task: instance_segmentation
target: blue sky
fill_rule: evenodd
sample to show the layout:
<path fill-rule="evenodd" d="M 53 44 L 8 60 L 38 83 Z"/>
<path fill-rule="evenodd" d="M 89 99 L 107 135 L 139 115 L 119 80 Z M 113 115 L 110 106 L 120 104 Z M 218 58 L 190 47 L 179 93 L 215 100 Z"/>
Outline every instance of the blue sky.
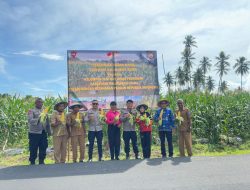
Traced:
<path fill-rule="evenodd" d="M 217 1 L 203 0 L 146 0 L 105 0 L 74 0 L 70 1 L 58 0 L 29 1 L 19 0 L 0 0 L 0 93 L 4 93 L 40 96 L 62 94 L 67 94 L 67 72 L 66 53 L 67 49 L 92 50 L 117 50 L 158 50 L 159 79 L 161 83 L 163 76 L 161 54 L 164 54 L 167 70 L 173 73 L 180 61 L 180 53 L 183 49 L 183 40 L 188 33 L 196 37 L 198 48 L 194 48 L 196 68 L 202 56 L 208 56 L 215 65 L 215 58 L 221 50 L 231 55 L 230 59 L 231 67 L 239 56 L 246 56 L 250 61 L 250 0 L 223 0 Z M 225 78 L 232 89 L 238 87 L 241 79 L 231 70 Z M 243 79 L 244 87 L 250 90 L 250 74 Z M 218 80 L 214 67 L 209 74 Z"/>

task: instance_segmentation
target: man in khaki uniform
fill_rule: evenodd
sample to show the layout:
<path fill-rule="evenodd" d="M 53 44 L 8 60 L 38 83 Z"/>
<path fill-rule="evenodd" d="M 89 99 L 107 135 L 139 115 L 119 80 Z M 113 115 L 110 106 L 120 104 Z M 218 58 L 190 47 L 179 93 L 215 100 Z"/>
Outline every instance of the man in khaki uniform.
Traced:
<path fill-rule="evenodd" d="M 176 118 L 179 122 L 179 148 L 180 156 L 183 157 L 185 156 L 185 147 L 186 147 L 188 155 L 188 156 L 192 156 L 192 145 L 191 126 L 191 115 L 190 111 L 186 108 L 184 107 L 184 103 L 182 99 L 178 99 L 180 100 L 177 100 L 178 109 L 176 111 Z"/>
<path fill-rule="evenodd" d="M 69 138 L 68 129 L 66 126 L 66 119 L 64 111 L 68 104 L 67 102 L 58 102 L 54 107 L 54 111 L 51 117 L 51 126 L 53 130 L 53 137 L 54 155 L 55 163 L 65 163 L 66 159 L 67 146 L 68 136 Z"/>
<path fill-rule="evenodd" d="M 69 114 L 67 116 L 67 123 L 70 129 L 71 143 L 73 155 L 73 161 L 74 163 L 77 162 L 77 148 L 79 145 L 80 149 L 80 155 L 79 162 L 83 162 L 85 154 L 85 134 L 86 132 L 84 124 L 84 114 L 79 112 L 80 109 L 83 108 L 83 105 L 77 103 L 70 106 L 69 105 L 69 109 L 74 110 Z"/>

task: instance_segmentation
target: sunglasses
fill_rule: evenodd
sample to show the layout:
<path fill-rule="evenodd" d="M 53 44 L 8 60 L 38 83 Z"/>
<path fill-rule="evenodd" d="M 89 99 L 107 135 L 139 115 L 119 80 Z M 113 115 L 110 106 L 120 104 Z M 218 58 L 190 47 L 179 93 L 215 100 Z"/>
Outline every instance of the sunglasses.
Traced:
<path fill-rule="evenodd" d="M 98 103 L 92 103 L 92 105 L 98 105 Z"/>

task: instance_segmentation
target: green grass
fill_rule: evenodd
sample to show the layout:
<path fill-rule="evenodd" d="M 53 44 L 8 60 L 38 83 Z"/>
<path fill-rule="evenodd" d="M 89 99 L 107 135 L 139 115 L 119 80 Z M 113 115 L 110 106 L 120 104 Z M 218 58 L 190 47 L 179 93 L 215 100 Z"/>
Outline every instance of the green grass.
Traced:
<path fill-rule="evenodd" d="M 194 144 L 193 146 L 193 150 L 194 156 L 218 156 L 235 155 L 250 154 L 250 141 L 249 141 L 239 146 L 226 146 L 216 145 L 198 144 Z M 29 164 L 28 160 L 29 154 L 28 150 L 23 153 L 24 154 L 12 156 L 7 156 L 2 153 L 0 153 L 0 166 L 10 166 L 23 165 L 27 165 Z M 160 146 L 153 145 L 152 147 L 152 151 L 151 158 L 161 158 Z M 48 154 L 45 162 L 47 164 L 53 164 L 54 162 L 53 157 L 53 153 L 49 153 L 51 154 Z M 105 149 L 104 147 L 104 160 L 109 160 L 109 152 L 106 147 Z M 174 146 L 174 157 L 178 157 L 179 155 L 178 148 L 176 144 Z M 97 149 L 95 146 L 94 151 L 94 157 L 93 161 L 97 161 Z M 123 151 L 122 150 L 120 157 L 121 161 L 125 159 L 125 155 Z M 87 152 L 87 146 L 86 148 L 85 161 L 86 161 L 88 157 Z M 134 156 L 131 152 L 131 159 L 134 159 Z M 140 154 L 141 152 L 141 147 L 139 147 L 140 149 Z M 70 156 L 70 163 L 71 161 L 71 154 Z"/>

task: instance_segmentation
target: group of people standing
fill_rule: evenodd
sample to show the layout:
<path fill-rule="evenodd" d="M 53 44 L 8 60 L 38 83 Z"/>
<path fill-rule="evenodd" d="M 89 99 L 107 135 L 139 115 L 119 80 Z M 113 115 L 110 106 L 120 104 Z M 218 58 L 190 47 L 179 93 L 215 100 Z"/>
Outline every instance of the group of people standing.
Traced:
<path fill-rule="evenodd" d="M 151 154 L 152 130 L 152 126 L 157 126 L 161 145 L 161 149 L 162 159 L 167 156 L 166 152 L 165 139 L 167 139 L 168 149 L 168 156 L 173 158 L 173 152 L 172 133 L 176 133 L 176 128 L 178 128 L 178 136 L 180 156 L 185 156 L 185 146 L 187 150 L 188 156 L 192 156 L 191 121 L 191 115 L 189 110 L 185 108 L 183 100 L 179 99 L 177 102 L 178 108 L 175 113 L 169 108 L 170 101 L 163 99 L 158 102 L 159 109 L 152 116 L 148 111 L 148 106 L 142 103 L 135 108 L 133 100 L 127 100 L 126 104 L 126 108 L 118 110 L 116 101 L 110 102 L 110 109 L 105 114 L 104 110 L 100 109 L 97 100 L 92 100 L 92 106 L 89 110 L 82 104 L 76 103 L 69 106 L 70 113 L 65 114 L 65 110 L 68 106 L 68 102 L 58 102 L 54 107 L 54 111 L 50 117 L 48 117 L 48 109 L 43 109 L 43 100 L 39 97 L 35 102 L 35 108 L 28 111 L 29 135 L 29 145 L 30 155 L 29 160 L 31 165 L 34 165 L 39 149 L 39 164 L 44 164 L 44 160 L 46 156 L 46 150 L 48 146 L 48 141 L 47 136 L 52 134 L 53 138 L 54 156 L 55 163 L 65 163 L 67 154 L 67 146 L 70 138 L 72 153 L 72 158 L 73 162 L 83 162 L 85 158 L 85 137 L 87 136 L 89 142 L 88 151 L 88 161 L 91 162 L 93 158 L 93 151 L 95 138 L 97 142 L 98 152 L 98 160 L 103 162 L 103 127 L 107 125 L 108 141 L 111 160 L 119 160 L 121 143 L 121 128 L 124 145 L 124 150 L 126 154 L 126 159 L 130 159 L 130 142 L 132 145 L 135 159 L 140 159 L 137 137 L 138 136 L 136 128 L 139 127 L 139 134 L 141 142 L 143 159 L 150 158 Z M 85 112 L 79 112 L 83 107 Z M 78 157 L 78 152 L 81 155 Z"/>

